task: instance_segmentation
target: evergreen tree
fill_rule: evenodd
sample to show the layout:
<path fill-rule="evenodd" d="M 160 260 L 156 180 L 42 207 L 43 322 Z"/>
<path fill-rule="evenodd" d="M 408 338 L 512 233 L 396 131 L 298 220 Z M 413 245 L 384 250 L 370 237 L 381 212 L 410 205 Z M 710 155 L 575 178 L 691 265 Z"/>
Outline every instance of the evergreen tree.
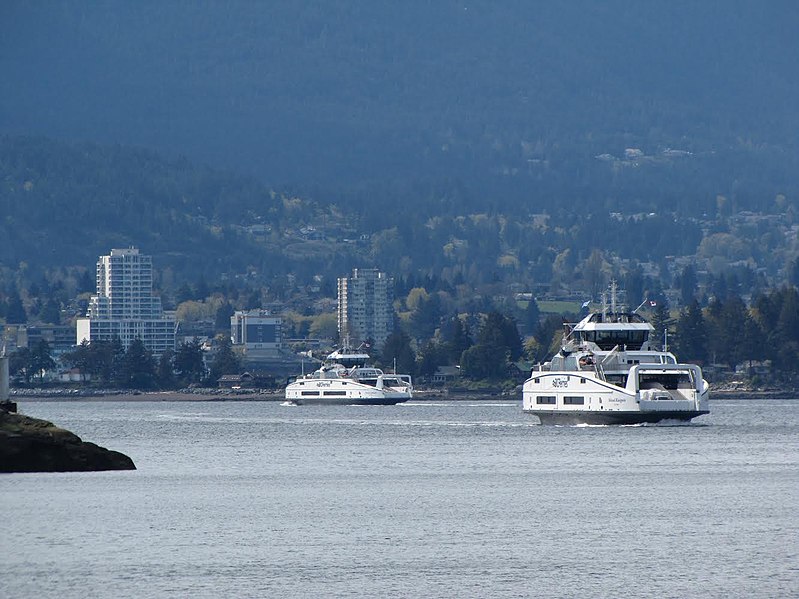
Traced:
<path fill-rule="evenodd" d="M 676 325 L 675 339 L 677 348 L 677 353 L 681 361 L 704 363 L 707 359 L 707 343 L 705 319 L 698 302 L 695 298 L 687 307 L 682 309 Z"/>
<path fill-rule="evenodd" d="M 162 353 L 158 361 L 156 372 L 156 378 L 159 387 L 163 389 L 170 389 L 174 387 L 176 383 L 174 371 L 174 364 L 175 352 L 172 350 L 168 349 Z"/>
<path fill-rule="evenodd" d="M 96 340 L 90 343 L 85 341 L 80 346 L 86 345 L 87 353 L 85 357 L 87 365 L 87 371 L 93 379 L 108 385 L 112 382 L 113 375 L 114 357 L 118 350 L 117 345 L 107 340 Z"/>
<path fill-rule="evenodd" d="M 383 368 L 394 370 L 395 367 L 398 373 L 414 375 L 416 371 L 416 357 L 411 345 L 411 339 L 407 334 L 401 331 L 396 331 L 388 336 L 380 353 L 380 362 Z"/>
<path fill-rule="evenodd" d="M 538 328 L 540 321 L 540 312 L 539 307 L 535 298 L 531 298 L 527 303 L 522 318 L 522 324 L 524 325 L 524 329 L 527 335 L 533 335 Z"/>
<path fill-rule="evenodd" d="M 559 350 L 564 330 L 564 317 L 556 314 L 549 314 L 541 323 L 535 334 L 535 338 L 539 344 L 539 352 L 533 359 L 537 361 L 543 361 L 552 354 Z"/>
<path fill-rule="evenodd" d="M 442 311 L 441 301 L 438 293 L 434 293 L 426 297 L 422 296 L 418 298 L 416 306 L 411 315 L 410 322 L 410 330 L 415 339 L 423 339 L 432 337 L 439 326 L 441 321 Z"/>
<path fill-rule="evenodd" d="M 205 300 L 209 296 L 211 292 L 209 287 L 206 281 L 204 276 L 201 275 L 197 283 L 194 288 L 194 299 L 201 301 Z"/>
<path fill-rule="evenodd" d="M 725 342 L 725 350 L 722 354 L 725 362 L 733 369 L 747 360 L 747 349 L 751 350 L 745 336 L 752 331 L 748 324 L 751 319 L 750 313 L 741 297 L 734 293 L 731 293 L 724 304 L 722 315 L 723 331 L 720 333 Z"/>
<path fill-rule="evenodd" d="M 42 379 L 46 371 L 55 368 L 56 364 L 51 354 L 51 349 L 49 344 L 45 339 L 41 339 L 36 345 L 34 349 L 31 353 L 31 369 Z"/>
<path fill-rule="evenodd" d="M 218 347 L 208 375 L 208 384 L 212 386 L 216 386 L 218 380 L 222 375 L 229 374 L 238 374 L 240 371 L 240 362 L 233 350 L 232 343 L 229 335 L 223 334 L 217 337 Z"/>
<path fill-rule="evenodd" d="M 668 304 L 666 300 L 656 302 L 658 303 L 654 308 L 650 322 L 654 329 L 650 342 L 652 346 L 658 349 L 664 349 L 664 343 L 667 339 L 668 332 L 671 328 L 673 324 L 673 319 L 671 318 Z"/>
<path fill-rule="evenodd" d="M 234 309 L 230 303 L 226 301 L 217 308 L 215 319 L 215 332 L 220 333 L 226 333 L 229 337 L 231 329 L 231 318 L 235 313 Z"/>
<path fill-rule="evenodd" d="M 506 348 L 504 352 L 499 348 L 484 344 L 478 343 L 462 353 L 460 364 L 461 374 L 474 380 L 491 379 L 501 379 L 505 377 L 506 369 L 510 359 L 510 353 Z"/>
<path fill-rule="evenodd" d="M 799 291 L 793 286 L 782 288 L 779 292 L 781 299 L 780 311 L 776 326 L 777 337 L 779 341 L 778 350 L 774 354 L 775 365 L 780 369 L 787 372 L 796 370 L 799 359 L 799 313 Z"/>
<path fill-rule="evenodd" d="M 110 371 L 107 379 L 113 384 L 119 386 L 125 384 L 123 370 L 123 364 L 126 355 L 126 351 L 119 337 L 114 337 L 110 343 L 110 352 L 111 356 Z"/>
<path fill-rule="evenodd" d="M 82 381 L 86 381 L 86 377 L 92 372 L 92 359 L 91 352 L 88 341 L 84 339 L 75 349 L 63 355 L 63 361 L 73 368 L 77 368 L 80 372 Z"/>
<path fill-rule="evenodd" d="M 195 339 L 189 342 L 185 342 L 179 345 L 175 356 L 174 365 L 179 377 L 181 383 L 186 384 L 197 383 L 201 381 L 205 374 L 205 368 L 203 358 L 202 347 L 199 341 Z"/>
<path fill-rule="evenodd" d="M 96 291 L 96 281 L 94 272 L 86 268 L 81 274 L 77 281 L 78 287 L 78 293 L 92 293 Z"/>
<path fill-rule="evenodd" d="M 510 362 L 521 357 L 523 350 L 515 319 L 503 315 L 495 311 L 488 313 L 478 331 L 477 343 L 462 354 L 460 363 L 462 375 L 475 379 L 496 379 L 505 378 Z"/>
<path fill-rule="evenodd" d="M 191 288 L 187 283 L 183 283 L 177 290 L 175 293 L 175 300 L 176 304 L 180 304 L 184 302 L 192 300 L 194 297 L 194 293 Z"/>
<path fill-rule="evenodd" d="M 459 364 L 462 353 L 471 347 L 473 343 L 469 331 L 468 325 L 456 313 L 450 319 L 442 331 L 445 348 L 448 358 L 450 364 Z"/>
<path fill-rule="evenodd" d="M 626 291 L 627 303 L 632 311 L 637 306 L 645 299 L 644 294 L 644 276 L 640 266 L 637 265 L 627 272 L 623 281 L 623 286 Z"/>
<path fill-rule="evenodd" d="M 6 311 L 6 324 L 26 324 L 28 319 L 26 311 L 19 295 L 15 289 L 10 295 L 7 302 Z"/>
<path fill-rule="evenodd" d="M 712 363 L 724 363 L 724 355 L 725 349 L 723 346 L 724 341 L 720 330 L 723 326 L 722 321 L 723 303 L 718 297 L 712 296 L 704 313 L 705 320 L 706 344 L 709 358 Z"/>
<path fill-rule="evenodd" d="M 121 386 L 125 388 L 144 389 L 151 389 L 156 387 L 156 366 L 152 353 L 144 345 L 141 339 L 135 338 L 130 344 L 119 363 L 118 381 Z"/>
<path fill-rule="evenodd" d="M 34 375 L 35 371 L 31 369 L 31 363 L 32 361 L 30 348 L 23 347 L 18 349 L 9 356 L 9 370 L 10 376 L 22 375 L 26 384 L 30 384 L 32 376 Z"/>
<path fill-rule="evenodd" d="M 58 301 L 51 296 L 45 303 L 41 311 L 39 316 L 42 321 L 46 323 L 57 325 L 61 324 L 61 307 Z"/>
<path fill-rule="evenodd" d="M 261 289 L 256 289 L 252 290 L 246 299 L 244 308 L 247 310 L 261 309 Z"/>
<path fill-rule="evenodd" d="M 428 340 L 422 348 L 419 355 L 417 371 L 422 376 L 430 377 L 435 373 L 439 366 L 446 365 L 448 360 L 447 349 L 441 344 L 437 343 L 433 340 Z"/>
<path fill-rule="evenodd" d="M 477 341 L 480 344 L 492 347 L 501 352 L 507 351 L 511 360 L 517 360 L 523 354 L 523 349 L 515 319 L 503 315 L 495 311 L 488 313 L 482 325 L 479 330 Z"/>
<path fill-rule="evenodd" d="M 691 302 L 695 298 L 698 284 L 696 272 L 692 265 L 686 265 L 678 277 L 678 285 L 680 293 L 681 302 L 683 306 L 688 306 Z"/>
<path fill-rule="evenodd" d="M 755 318 L 747 311 L 743 325 L 740 329 L 740 336 L 737 342 L 741 349 L 741 357 L 751 365 L 753 361 L 763 361 L 766 357 L 766 345 L 764 344 L 765 334 Z"/>

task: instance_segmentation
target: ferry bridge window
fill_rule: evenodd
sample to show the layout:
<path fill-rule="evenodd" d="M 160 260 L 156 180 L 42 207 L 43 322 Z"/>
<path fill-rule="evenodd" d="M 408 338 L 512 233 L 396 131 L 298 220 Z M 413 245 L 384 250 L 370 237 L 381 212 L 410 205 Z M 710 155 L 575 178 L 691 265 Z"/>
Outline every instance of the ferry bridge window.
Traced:
<path fill-rule="evenodd" d="M 640 348 L 647 339 L 648 335 L 648 331 L 588 331 L 583 333 L 583 338 L 587 341 L 591 341 L 595 343 L 602 349 L 609 350 L 617 345 L 622 346 L 629 345 L 636 348 Z"/>

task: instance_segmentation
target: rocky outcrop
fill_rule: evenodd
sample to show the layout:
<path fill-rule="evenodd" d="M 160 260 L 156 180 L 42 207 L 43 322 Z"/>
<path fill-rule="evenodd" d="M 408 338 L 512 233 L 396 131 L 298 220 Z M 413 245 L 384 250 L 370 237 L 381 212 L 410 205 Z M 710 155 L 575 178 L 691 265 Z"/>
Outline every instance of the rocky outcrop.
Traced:
<path fill-rule="evenodd" d="M 92 443 L 83 441 L 80 437 L 47 421 L 36 419 L 19 414 L 0 410 L 0 472 L 60 472 L 83 471 L 130 470 L 137 469 L 130 457 L 118 452 L 109 450 Z"/>

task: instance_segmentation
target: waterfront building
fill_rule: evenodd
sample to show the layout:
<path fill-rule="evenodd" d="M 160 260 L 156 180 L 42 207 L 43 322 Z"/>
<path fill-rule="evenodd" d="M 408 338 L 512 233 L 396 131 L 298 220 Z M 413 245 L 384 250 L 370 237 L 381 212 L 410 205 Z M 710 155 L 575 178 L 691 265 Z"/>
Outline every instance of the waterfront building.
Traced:
<path fill-rule="evenodd" d="M 52 356 L 57 356 L 73 349 L 75 342 L 75 327 L 70 325 L 37 324 L 33 325 L 24 324 L 14 325 L 4 325 L 2 332 L 2 340 L 0 344 L 5 344 L 7 351 L 12 352 L 22 348 L 33 349 L 43 340 L 48 342 Z"/>
<path fill-rule="evenodd" d="M 393 300 L 393 279 L 376 269 L 354 269 L 351 276 L 338 278 L 338 331 L 341 339 L 349 341 L 350 346 L 354 348 L 370 340 L 378 350 L 383 346 L 388 336 L 392 333 L 394 321 Z"/>
<path fill-rule="evenodd" d="M 296 375 L 302 368 L 302 359 L 290 350 L 288 340 L 284 339 L 284 334 L 281 317 L 273 315 L 270 311 L 261 309 L 242 311 L 236 311 L 231 318 L 231 339 L 234 350 L 240 357 L 241 364 L 254 378 L 257 384 L 268 387 L 274 384 L 274 380 Z M 269 380 L 273 383 L 263 383 Z"/>
<path fill-rule="evenodd" d="M 250 310 L 246 311 L 236 311 L 231 318 L 231 339 L 234 346 L 240 347 L 245 356 L 256 357 L 275 357 L 280 355 L 283 346 L 282 335 L 282 319 L 277 316 L 272 316 L 267 310 Z"/>
<path fill-rule="evenodd" d="M 152 258 L 139 252 L 136 247 L 122 249 L 112 249 L 110 255 L 100 256 L 96 270 L 96 295 L 91 297 L 86 318 L 77 319 L 77 342 L 119 339 L 126 349 L 137 338 L 157 357 L 167 350 L 175 350 L 176 323 L 174 317 L 164 313 L 160 299 L 152 294 L 153 281 Z"/>

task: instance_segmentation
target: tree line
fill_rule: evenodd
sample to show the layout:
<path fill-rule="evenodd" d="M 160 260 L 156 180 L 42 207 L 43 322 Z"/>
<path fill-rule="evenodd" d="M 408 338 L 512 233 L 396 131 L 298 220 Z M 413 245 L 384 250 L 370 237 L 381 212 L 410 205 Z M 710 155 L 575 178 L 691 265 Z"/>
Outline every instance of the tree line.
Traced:
<path fill-rule="evenodd" d="M 413 293 L 412 309 L 396 319 L 394 330 L 381 349 L 372 356 L 378 365 L 428 379 L 442 366 L 458 366 L 463 380 L 513 383 L 525 375 L 530 364 L 544 361 L 557 350 L 567 322 L 576 322 L 584 314 L 541 314 L 536 300 L 507 303 L 505 311 L 494 309 L 469 313 L 446 312 L 436 294 Z M 656 347 L 673 351 L 680 360 L 705 365 L 720 365 L 732 372 L 743 367 L 752 376 L 755 365 L 768 363 L 775 378 L 792 379 L 799 371 L 799 293 L 796 286 L 785 286 L 755 295 L 748 306 L 740 296 L 729 291 L 722 297 L 712 297 L 704 308 L 696 298 L 675 313 L 664 299 L 649 309 L 648 319 L 656 330 L 651 340 Z M 229 322 L 230 305 L 224 302 L 218 309 L 217 328 L 224 331 L 215 336 L 211 362 L 206 364 L 205 351 L 198 340 L 187 341 L 155 358 L 137 338 L 125 349 L 119 339 L 89 343 L 85 341 L 61 357 L 62 363 L 79 370 L 84 378 L 99 386 L 145 389 L 174 389 L 193 385 L 216 386 L 221 375 L 242 373 L 243 365 L 232 345 L 225 321 Z M 28 384 L 43 382 L 45 372 L 56 367 L 48 341 L 42 340 L 33 348 L 20 348 L 11 355 L 11 373 Z"/>
<path fill-rule="evenodd" d="M 197 340 L 183 342 L 174 350 L 168 350 L 156 358 L 140 339 L 134 339 L 126 349 L 119 338 L 89 342 L 85 340 L 71 351 L 59 357 L 64 364 L 79 371 L 82 382 L 101 387 L 150 390 L 163 389 L 167 390 L 199 385 L 215 387 L 219 378 L 224 374 L 240 373 L 240 360 L 233 350 L 229 335 L 219 335 L 216 340 L 216 350 L 210 364 L 206 365 L 202 344 Z M 11 354 L 10 365 L 10 374 L 23 380 L 25 384 L 42 383 L 46 372 L 57 367 L 47 340 L 40 340 L 33 349 L 20 348 Z"/>

